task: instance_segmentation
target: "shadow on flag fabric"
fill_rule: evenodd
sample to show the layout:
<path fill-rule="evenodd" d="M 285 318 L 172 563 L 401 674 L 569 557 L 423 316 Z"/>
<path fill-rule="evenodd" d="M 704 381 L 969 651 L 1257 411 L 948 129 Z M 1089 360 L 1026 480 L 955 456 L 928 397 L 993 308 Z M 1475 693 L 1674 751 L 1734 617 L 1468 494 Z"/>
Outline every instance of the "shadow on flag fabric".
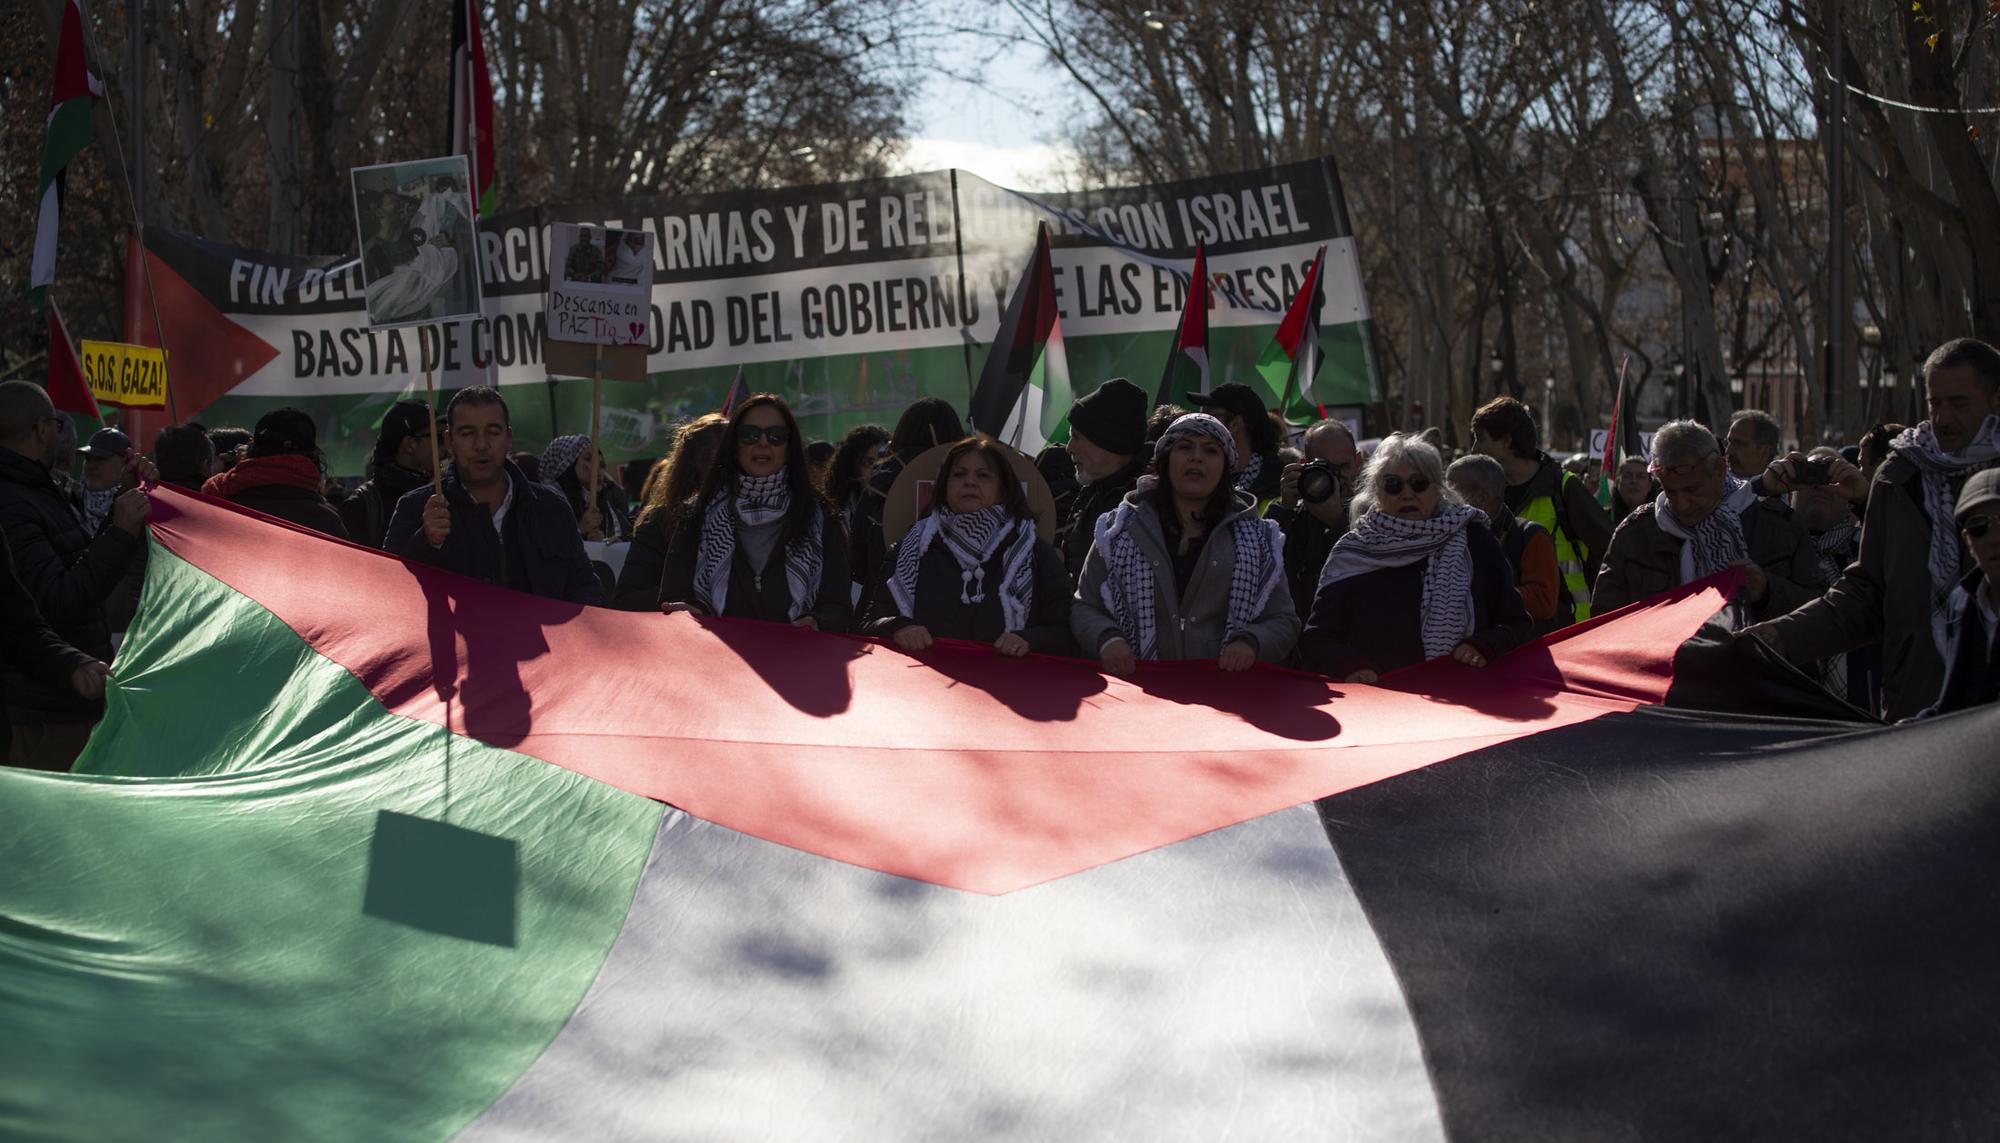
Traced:
<path fill-rule="evenodd" d="M 1154 402 L 1155 406 L 1173 404 L 1186 406 L 1189 393 L 1206 392 L 1210 387 L 1210 366 L 1208 352 L 1208 316 L 1213 303 L 1206 267 L 1204 245 L 1197 242 L 1187 295 Z"/>
<path fill-rule="evenodd" d="M 90 70 L 83 30 L 83 16 L 78 0 L 64 0 L 61 14 L 57 50 L 36 199 L 36 227 L 27 291 L 30 303 L 38 307 L 46 303 L 47 290 L 55 278 L 63 181 L 66 167 L 92 140 L 92 108 L 102 93 L 100 79 Z"/>
<path fill-rule="evenodd" d="M 1324 359 L 1319 334 L 1323 276 L 1326 250 L 1321 244 L 1307 274 L 1272 339 L 1256 363 L 1257 370 L 1287 421 L 1297 425 L 1323 419 L 1324 409 L 1313 396 L 1313 382 Z"/>
<path fill-rule="evenodd" d="M 1047 223 L 1039 223 L 1034 252 L 1007 305 L 969 404 L 973 427 L 1032 456 L 1045 447 L 1067 440 L 1067 417 L 1073 400 L 1056 296 Z"/>
<path fill-rule="evenodd" d="M 493 96 L 480 22 L 477 0 L 452 0 L 452 19 L 449 154 L 468 155 L 475 185 L 472 195 L 476 214 L 485 218 L 497 210 L 497 180 L 495 162 Z"/>
<path fill-rule="evenodd" d="M 1571 627 L 1478 670 L 1440 659 L 1359 687 L 1265 667 L 1225 676 L 1208 663 L 1154 663 L 1118 680 L 1071 660 L 1008 661 L 967 643 L 907 656 L 878 643 L 754 622 L 611 612 L 531 598 L 343 543 L 193 494 L 157 489 L 146 591 L 78 774 L 0 770 L 0 1115 L 9 1136 L 93 1139 L 1215 1138 L 1375 1140 L 1980 1139 L 2000 1134 L 1989 1081 L 2000 1043 L 2000 896 L 1991 862 L 2000 707 L 1898 729 L 1842 720 L 1795 670 L 1746 658 L 1726 628 L 1737 577 L 1719 576 Z M 1710 693 L 1754 698 L 1769 715 L 1661 705 Z"/>

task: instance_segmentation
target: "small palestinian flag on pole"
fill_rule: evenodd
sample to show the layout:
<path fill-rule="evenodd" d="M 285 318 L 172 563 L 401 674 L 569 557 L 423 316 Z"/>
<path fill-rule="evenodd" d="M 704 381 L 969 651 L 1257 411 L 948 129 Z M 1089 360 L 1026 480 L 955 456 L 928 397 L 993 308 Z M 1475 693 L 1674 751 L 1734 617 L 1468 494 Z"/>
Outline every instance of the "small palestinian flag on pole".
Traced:
<path fill-rule="evenodd" d="M 1048 230 L 1045 223 L 1039 225 L 1035 249 L 1028 268 L 1013 293 L 971 398 L 971 419 L 976 429 L 1031 455 L 1067 438 L 1067 417 L 1073 400 L 1056 299 Z"/>
<path fill-rule="evenodd" d="M 1208 312 L 1212 305 L 1212 294 L 1207 278 L 1204 247 L 1198 241 L 1186 300 L 1155 399 L 1155 405 L 1182 404 L 1190 393 L 1207 391 L 1210 387 L 1210 369 L 1208 349 Z"/>
<path fill-rule="evenodd" d="M 51 304 L 48 313 L 49 344 L 46 387 L 51 403 L 56 410 L 70 414 L 77 423 L 80 437 L 88 422 L 102 423 L 103 418 L 85 379 L 84 374 L 57 307 Z"/>
<path fill-rule="evenodd" d="M 1624 447 L 1629 413 L 1627 407 L 1628 397 L 1627 382 L 1630 360 L 1628 354 L 1621 363 L 1611 419 L 1604 445 L 1602 458 L 1603 474 L 1597 490 L 1597 499 L 1601 507 L 1609 509 L 1618 471 L 1628 453 Z"/>
<path fill-rule="evenodd" d="M 78 0 L 67 0 L 62 13 L 44 148 L 37 193 L 37 225 L 28 285 L 29 303 L 38 308 L 46 304 L 48 286 L 54 281 L 64 172 L 69 162 L 91 142 L 93 103 L 103 94 L 99 78 L 90 71 L 83 33 L 83 16 Z"/>
<path fill-rule="evenodd" d="M 474 185 L 471 196 L 478 216 L 492 215 L 497 206 L 493 135 L 493 97 L 476 0 L 453 0 L 449 153 L 468 155 Z"/>
<path fill-rule="evenodd" d="M 1326 247 L 1322 244 L 1306 277 L 1279 326 L 1274 338 L 1255 365 L 1273 395 L 1278 395 L 1285 420 L 1297 424 L 1324 419 L 1324 409 L 1312 396 L 1313 381 L 1324 358 L 1319 339 L 1319 314 Z"/>
<path fill-rule="evenodd" d="M 747 396 L 745 370 L 740 363 L 724 396 L 719 412 L 722 416 L 729 417 L 733 412 L 735 407 Z"/>

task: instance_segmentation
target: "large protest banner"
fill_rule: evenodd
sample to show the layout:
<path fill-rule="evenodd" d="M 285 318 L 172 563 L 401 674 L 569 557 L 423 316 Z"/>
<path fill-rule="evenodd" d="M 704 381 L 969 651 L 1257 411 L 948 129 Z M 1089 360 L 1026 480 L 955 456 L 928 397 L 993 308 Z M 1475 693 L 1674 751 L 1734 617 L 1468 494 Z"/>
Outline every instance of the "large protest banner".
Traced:
<path fill-rule="evenodd" d="M 1032 249 L 1037 221 L 1049 222 L 1072 375 L 1080 393 L 1109 376 L 1128 375 L 1149 389 L 1162 366 L 1187 287 L 1197 240 L 1204 244 L 1216 303 L 1210 319 L 1214 378 L 1262 385 L 1253 367 L 1321 243 L 1329 249 L 1320 334 L 1326 362 L 1314 390 L 1324 405 L 1358 406 L 1379 399 L 1379 382 L 1353 238 L 1333 163 L 1323 160 L 1180 183 L 1065 194 L 1018 193 L 957 170 L 829 185 L 520 209 L 480 221 L 483 317 L 420 327 L 371 330 L 364 307 L 361 265 L 354 256 L 292 256 L 235 247 L 157 228 L 145 231 L 160 319 L 133 266 L 127 276 L 127 341 L 157 346 L 164 327 L 180 414 L 210 424 L 249 424 L 269 408 L 296 404 L 314 414 L 334 473 L 360 474 L 373 444 L 373 427 L 389 402 L 421 393 L 427 364 L 444 390 L 481 382 L 503 388 L 521 448 L 537 448 L 554 433 L 587 429 L 590 385 L 548 377 L 544 364 L 550 232 L 557 221 L 642 230 L 656 238 L 648 371 L 644 382 L 606 382 L 600 441 L 612 460 L 662 454 L 675 424 L 716 408 L 740 364 L 751 388 L 784 394 L 811 436 L 831 439 L 863 420 L 889 421 L 918 396 L 943 396 L 963 411 L 1008 296 Z"/>

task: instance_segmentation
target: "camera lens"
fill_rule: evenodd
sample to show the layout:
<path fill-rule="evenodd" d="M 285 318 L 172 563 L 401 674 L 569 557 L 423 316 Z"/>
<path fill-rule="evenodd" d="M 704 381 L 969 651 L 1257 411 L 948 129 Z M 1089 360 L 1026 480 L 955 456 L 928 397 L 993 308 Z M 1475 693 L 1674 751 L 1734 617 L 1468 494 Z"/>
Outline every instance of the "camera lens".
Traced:
<path fill-rule="evenodd" d="M 1312 461 L 1303 466 L 1298 479 L 1299 494 L 1304 503 L 1319 504 L 1333 497 L 1337 491 L 1338 481 L 1331 467 L 1324 461 Z"/>

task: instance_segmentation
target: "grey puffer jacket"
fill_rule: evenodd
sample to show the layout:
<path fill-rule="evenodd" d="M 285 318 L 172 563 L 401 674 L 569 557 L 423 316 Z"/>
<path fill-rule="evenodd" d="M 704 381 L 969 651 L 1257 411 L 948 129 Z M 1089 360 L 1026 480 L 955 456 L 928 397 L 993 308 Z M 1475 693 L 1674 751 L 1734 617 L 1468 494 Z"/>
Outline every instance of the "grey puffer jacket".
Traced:
<path fill-rule="evenodd" d="M 1154 660 L 1212 659 L 1219 657 L 1223 649 L 1232 572 L 1235 562 L 1234 521 L 1247 515 L 1255 520 L 1255 503 L 1247 493 L 1237 492 L 1237 508 L 1208 533 L 1184 600 L 1177 593 L 1167 543 L 1151 487 L 1129 493 L 1122 502 L 1135 508 L 1132 532 L 1154 576 L 1157 631 Z M 1105 606 L 1104 589 L 1109 569 L 1108 556 L 1094 541 L 1085 561 L 1070 614 L 1071 628 L 1081 653 L 1094 657 L 1110 638 L 1122 635 L 1117 621 Z M 1263 662 L 1283 662 L 1290 656 L 1299 637 L 1300 624 L 1291 595 L 1281 577 L 1259 614 L 1242 632 Z"/>

